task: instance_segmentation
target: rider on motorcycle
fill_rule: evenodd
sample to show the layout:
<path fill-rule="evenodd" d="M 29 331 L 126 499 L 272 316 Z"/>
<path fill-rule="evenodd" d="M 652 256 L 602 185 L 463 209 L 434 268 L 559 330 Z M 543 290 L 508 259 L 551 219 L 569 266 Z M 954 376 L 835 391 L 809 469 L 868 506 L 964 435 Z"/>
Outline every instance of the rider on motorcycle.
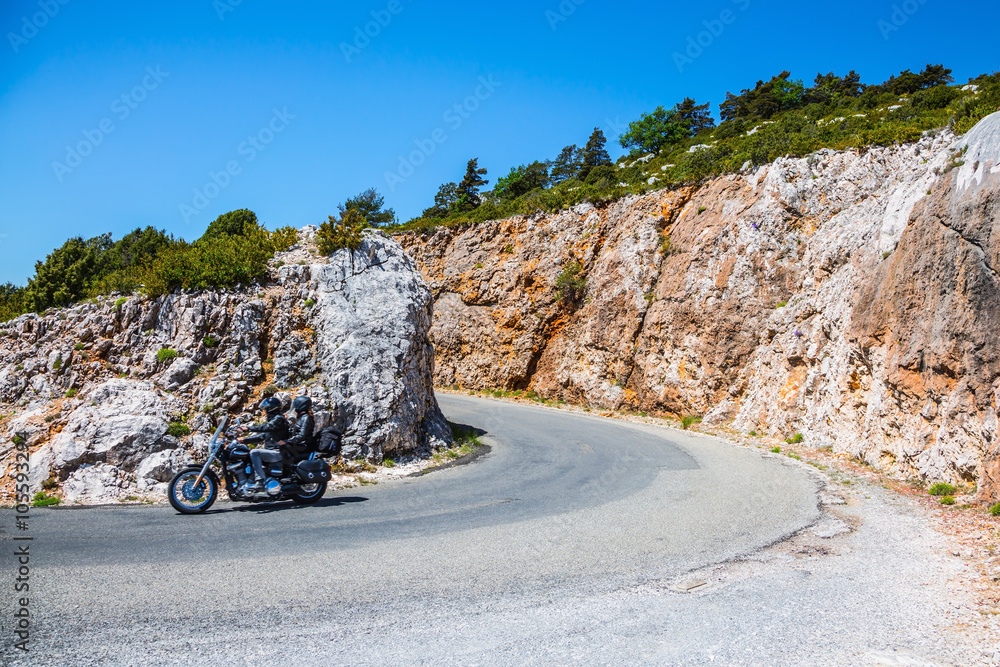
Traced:
<path fill-rule="evenodd" d="M 241 439 L 240 443 L 249 444 L 262 443 L 262 447 L 258 447 L 250 452 L 250 457 L 256 476 L 252 483 L 247 482 L 246 493 L 251 494 L 262 491 L 267 477 L 264 471 L 263 462 L 273 463 L 282 461 L 282 454 L 280 450 L 280 445 L 289 435 L 289 424 L 282 411 L 282 403 L 278 398 L 268 397 L 263 400 L 259 406 L 265 413 L 267 419 L 265 423 L 248 427 L 246 430 L 253 431 L 254 435 Z"/>

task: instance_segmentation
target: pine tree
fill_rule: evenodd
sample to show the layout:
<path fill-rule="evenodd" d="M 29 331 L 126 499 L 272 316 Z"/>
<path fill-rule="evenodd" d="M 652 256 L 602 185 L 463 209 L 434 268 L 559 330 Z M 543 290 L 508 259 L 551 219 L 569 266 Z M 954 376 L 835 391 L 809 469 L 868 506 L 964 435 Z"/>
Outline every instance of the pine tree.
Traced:
<path fill-rule="evenodd" d="M 354 197 L 350 198 L 338 206 L 339 215 L 342 219 L 350 209 L 356 209 L 371 226 L 381 226 L 390 225 L 396 222 L 396 215 L 393 209 L 384 209 L 384 197 L 379 194 L 375 188 L 370 188 Z"/>
<path fill-rule="evenodd" d="M 699 106 L 694 99 L 687 97 L 675 106 L 675 110 L 680 121 L 690 132 L 691 137 L 705 129 L 711 129 L 715 127 L 715 122 L 709 110 L 710 102 Z"/>
<path fill-rule="evenodd" d="M 474 158 L 468 162 L 465 176 L 458 186 L 458 207 L 463 210 L 470 210 L 477 207 L 481 204 L 481 200 L 479 196 L 479 187 L 488 184 L 489 181 L 481 178 L 487 174 L 487 168 L 478 168 L 478 158 Z"/>
<path fill-rule="evenodd" d="M 545 189 L 550 183 L 547 163 L 535 161 L 528 165 L 522 165 L 512 168 L 508 175 L 498 179 L 493 190 L 494 197 L 503 200 L 513 200 L 537 189 Z"/>
<path fill-rule="evenodd" d="M 557 184 L 564 181 L 572 178 L 576 178 L 580 171 L 582 164 L 582 159 L 581 152 L 575 144 L 564 148 L 556 159 L 550 162 L 550 179 L 553 184 Z"/>
<path fill-rule="evenodd" d="M 595 128 L 582 152 L 582 167 L 578 177 L 582 180 L 586 179 L 592 169 L 599 166 L 610 166 L 613 164 L 609 155 L 606 149 L 607 140 L 603 132 L 600 128 Z"/>
<path fill-rule="evenodd" d="M 458 186 L 454 181 L 441 185 L 435 197 L 433 206 L 423 211 L 421 217 L 426 218 L 445 218 L 453 209 L 458 200 Z"/>

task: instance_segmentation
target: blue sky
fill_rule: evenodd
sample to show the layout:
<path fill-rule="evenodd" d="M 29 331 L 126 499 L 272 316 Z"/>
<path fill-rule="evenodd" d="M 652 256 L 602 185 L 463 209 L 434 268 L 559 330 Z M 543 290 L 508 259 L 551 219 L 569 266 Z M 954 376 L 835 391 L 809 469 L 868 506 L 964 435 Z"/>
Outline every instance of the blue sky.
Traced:
<path fill-rule="evenodd" d="M 516 164 L 554 157 L 565 144 L 583 143 L 596 125 L 613 139 L 629 121 L 661 104 L 670 106 L 687 95 L 718 105 L 726 95 L 786 69 L 809 82 L 817 72 L 859 70 L 865 82 L 876 83 L 901 70 L 941 62 L 954 69 L 957 80 L 1000 69 L 994 35 L 1000 16 L 998 3 L 979 3 L 975 19 L 938 0 L 766 4 L 760 0 L 713 0 L 705 3 L 613 2 L 599 0 L 487 3 L 380 0 L 348 3 L 203 0 L 162 3 L 68 0 L 5 1 L 0 14 L 0 281 L 24 284 L 36 262 L 70 236 L 120 235 L 150 224 L 191 241 L 217 216 L 235 208 L 252 208 L 268 226 L 317 224 L 346 198 L 374 185 L 404 221 L 431 204 L 439 183 L 460 179 L 467 159 L 477 156 L 493 181 Z M 702 48 L 678 66 L 674 53 L 684 53 L 701 32 Z M 374 37 L 355 40 L 367 28 Z"/>

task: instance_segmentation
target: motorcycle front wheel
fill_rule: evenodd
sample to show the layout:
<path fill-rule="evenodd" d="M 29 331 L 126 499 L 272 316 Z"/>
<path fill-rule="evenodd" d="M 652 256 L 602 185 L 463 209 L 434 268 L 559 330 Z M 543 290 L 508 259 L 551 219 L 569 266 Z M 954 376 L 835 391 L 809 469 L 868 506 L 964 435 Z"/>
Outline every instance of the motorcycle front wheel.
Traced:
<path fill-rule="evenodd" d="M 189 467 L 178 472 L 169 483 L 168 496 L 170 504 L 179 512 L 185 514 L 195 514 L 204 512 L 217 500 L 219 485 L 219 481 L 214 472 L 210 471 L 204 476 L 199 484 L 195 488 L 195 482 L 202 469 L 198 467 Z"/>
<path fill-rule="evenodd" d="M 320 482 L 322 483 L 304 484 L 300 485 L 301 493 L 291 495 L 295 502 L 303 504 L 311 504 L 315 503 L 321 499 L 325 493 L 327 488 L 327 481 Z"/>

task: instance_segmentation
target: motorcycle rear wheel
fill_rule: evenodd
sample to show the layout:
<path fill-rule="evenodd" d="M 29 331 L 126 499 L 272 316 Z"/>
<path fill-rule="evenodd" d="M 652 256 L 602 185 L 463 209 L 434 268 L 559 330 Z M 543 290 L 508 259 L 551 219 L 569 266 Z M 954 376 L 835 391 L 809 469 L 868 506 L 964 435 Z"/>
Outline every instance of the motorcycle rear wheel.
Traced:
<path fill-rule="evenodd" d="M 318 502 L 325 494 L 327 487 L 327 480 L 319 483 L 307 484 L 300 485 L 302 492 L 291 495 L 294 501 L 301 504 L 312 504 Z"/>
<path fill-rule="evenodd" d="M 196 489 L 194 483 L 201 471 L 201 467 L 188 467 L 177 473 L 170 482 L 168 488 L 168 496 L 170 504 L 179 512 L 185 514 L 194 514 L 203 513 L 213 505 L 218 495 L 219 481 L 214 472 L 210 471 L 203 477 L 201 482 Z"/>

